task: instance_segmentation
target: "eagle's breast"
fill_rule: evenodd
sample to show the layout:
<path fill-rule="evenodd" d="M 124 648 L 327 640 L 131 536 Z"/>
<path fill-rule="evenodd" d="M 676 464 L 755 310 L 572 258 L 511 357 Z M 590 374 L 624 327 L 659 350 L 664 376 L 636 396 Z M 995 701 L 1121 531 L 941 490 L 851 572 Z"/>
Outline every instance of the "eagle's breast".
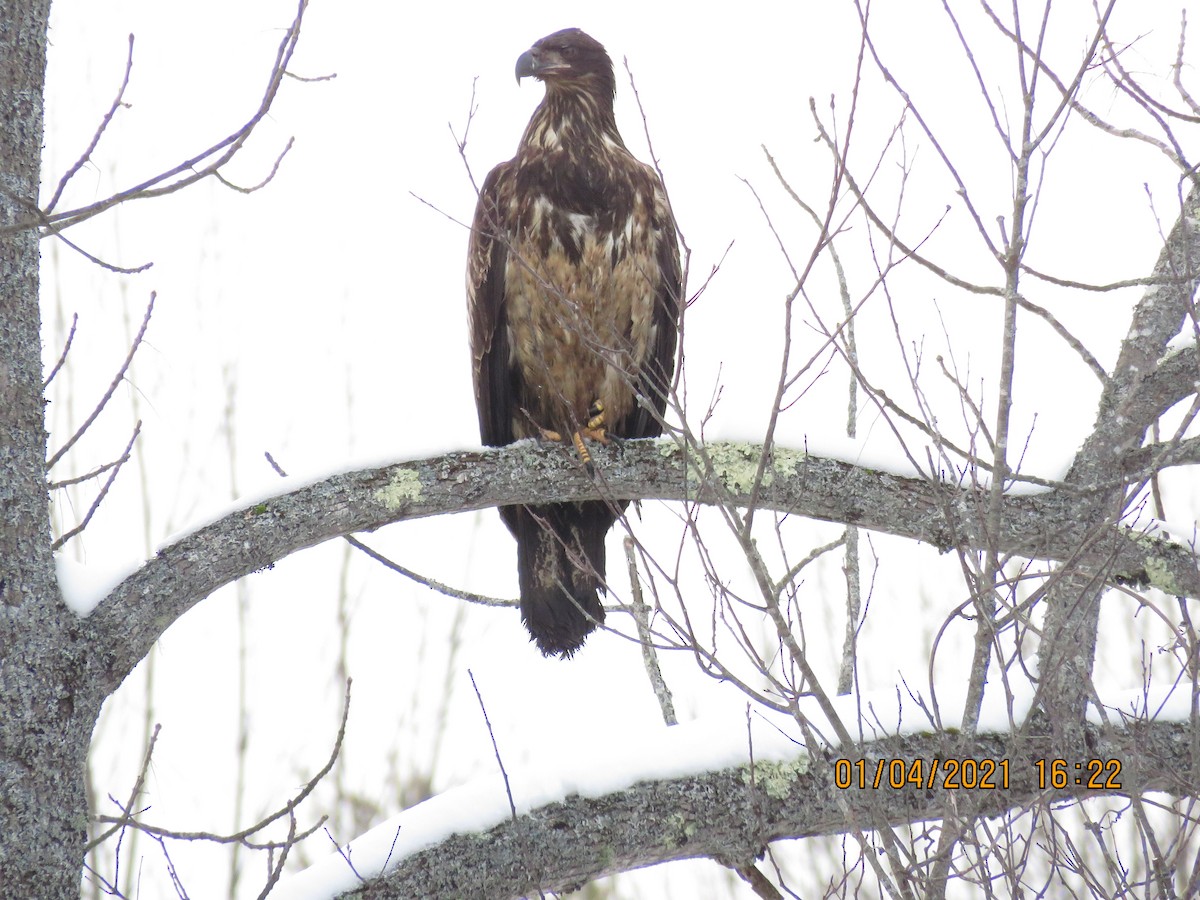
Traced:
<path fill-rule="evenodd" d="M 510 211 L 510 220 L 516 223 L 504 274 L 510 363 L 517 375 L 519 402 L 513 413 L 514 437 L 536 436 L 539 428 L 571 434 L 587 421 L 589 409 L 599 400 L 614 433 L 637 405 L 631 381 L 650 356 L 655 341 L 654 306 L 659 284 L 649 273 L 657 272 L 652 209 L 655 197 L 624 180 L 619 188 L 609 174 L 612 168 L 603 157 L 575 157 L 568 163 L 546 157 L 566 155 L 542 152 L 525 161 L 516 174 L 518 183 L 524 181 L 529 189 L 517 194 L 521 207 Z M 537 177 L 548 170 L 556 174 L 551 180 Z"/>

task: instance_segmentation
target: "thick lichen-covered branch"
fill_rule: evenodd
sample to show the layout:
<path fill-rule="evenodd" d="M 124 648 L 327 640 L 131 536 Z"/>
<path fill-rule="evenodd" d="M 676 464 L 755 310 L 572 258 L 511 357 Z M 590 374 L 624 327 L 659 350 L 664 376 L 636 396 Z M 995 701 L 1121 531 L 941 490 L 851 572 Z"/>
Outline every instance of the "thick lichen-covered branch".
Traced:
<path fill-rule="evenodd" d="M 458 834 L 401 861 L 391 873 L 350 895 L 383 900 L 390 898 L 521 897 L 576 888 L 592 879 L 662 862 L 691 858 L 714 858 L 726 864 L 742 865 L 760 856 L 771 840 L 843 833 L 848 829 L 845 803 L 852 817 L 883 817 L 894 826 L 942 817 L 947 801 L 985 816 L 1098 793 L 1075 783 L 1073 766 L 1068 786 L 1055 790 L 1047 774 L 1048 744 L 1036 737 L 978 734 L 965 743 L 953 735 L 925 734 L 892 738 L 828 752 L 830 759 L 865 760 L 866 790 L 857 785 L 856 765 L 836 770 L 851 775 L 851 786 L 834 784 L 835 767 L 771 764 L 752 773 L 745 767 L 671 780 L 647 782 L 597 798 L 572 797 L 534 810 L 483 833 Z M 1093 736 L 1096 758 L 1126 761 L 1116 777 L 1125 793 L 1160 789 L 1175 795 L 1190 795 L 1200 786 L 1190 781 L 1190 726 L 1176 723 L 1138 724 L 1127 730 L 1112 729 Z M 990 789 L 946 791 L 942 777 L 929 784 L 876 788 L 870 785 L 881 760 L 886 781 L 894 761 L 903 761 L 905 771 L 928 773 L 934 758 L 992 760 Z"/>
<path fill-rule="evenodd" d="M 749 466 L 763 451 L 755 445 L 719 444 L 707 446 L 708 475 L 695 459 L 668 441 L 634 441 L 621 449 L 597 448 L 598 479 L 590 479 L 573 455 L 557 445 L 541 446 L 528 442 L 493 450 L 454 453 L 336 475 L 243 507 L 169 544 L 113 590 L 96 611 L 91 622 L 101 640 L 102 675 L 114 686 L 124 678 L 164 630 L 191 606 L 225 584 L 265 568 L 292 553 L 340 535 L 376 529 L 393 522 L 522 502 L 575 501 L 594 498 L 746 503 L 753 487 Z M 967 487 L 892 474 L 792 450 L 776 449 L 756 497 L 761 507 L 911 538 L 943 549 L 987 546 L 981 529 L 983 493 Z M 1103 548 L 1113 578 L 1134 583 L 1154 583 L 1176 594 L 1200 597 L 1200 575 L 1191 549 L 1116 527 L 1097 534 L 1083 531 L 1077 511 L 1087 496 L 1066 490 L 1007 499 L 996 544 L 1003 552 L 1033 558 L 1069 561 L 1083 544 Z"/>

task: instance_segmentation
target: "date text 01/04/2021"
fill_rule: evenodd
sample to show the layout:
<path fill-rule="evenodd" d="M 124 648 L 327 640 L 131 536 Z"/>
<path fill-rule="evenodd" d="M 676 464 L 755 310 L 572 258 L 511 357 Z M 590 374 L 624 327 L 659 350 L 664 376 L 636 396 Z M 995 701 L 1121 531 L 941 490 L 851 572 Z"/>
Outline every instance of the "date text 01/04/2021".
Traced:
<path fill-rule="evenodd" d="M 1009 759 L 937 758 L 854 760 L 842 758 L 834 761 L 834 784 L 839 789 L 868 789 L 918 787 L 929 789 L 937 787 L 948 790 L 984 790 L 1009 789 L 1011 763 Z M 1094 759 L 1072 763 L 1062 759 L 1037 759 L 1030 762 L 1036 772 L 1038 789 L 1065 789 L 1070 786 L 1099 791 L 1120 791 L 1122 786 L 1119 780 L 1122 764 L 1118 759 Z"/>

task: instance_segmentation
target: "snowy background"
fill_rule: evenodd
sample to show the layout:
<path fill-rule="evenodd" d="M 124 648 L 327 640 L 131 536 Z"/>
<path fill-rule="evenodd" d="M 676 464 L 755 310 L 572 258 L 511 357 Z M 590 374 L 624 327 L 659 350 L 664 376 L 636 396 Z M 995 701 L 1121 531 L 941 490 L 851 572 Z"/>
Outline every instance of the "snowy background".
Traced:
<path fill-rule="evenodd" d="M 848 109 L 859 36 L 852 5 L 744 3 L 701 14 L 658 3 L 388 4 L 315 0 L 290 70 L 318 82 L 287 81 L 269 118 L 225 176 L 244 185 L 261 181 L 290 137 L 296 140 L 272 185 L 248 197 L 209 182 L 163 199 L 131 203 L 70 231 L 71 241 L 116 267 L 154 266 L 136 276 L 106 272 L 55 240 L 42 243 L 46 367 L 58 357 L 73 313 L 80 317 L 73 352 L 50 394 L 51 451 L 85 418 L 123 360 L 153 290 L 158 298 L 146 342 L 109 411 L 52 475 L 64 479 L 117 456 L 140 418 L 138 453 L 89 527 L 63 554 L 82 565 L 81 588 L 144 558 L 174 532 L 278 481 L 263 452 L 300 477 L 479 445 L 469 375 L 462 265 L 476 182 L 511 153 L 543 88 L 513 82 L 514 59 L 541 35 L 575 24 L 605 43 L 618 66 L 617 122 L 636 156 L 651 155 L 621 60 L 628 59 L 691 258 L 691 291 L 721 268 L 688 316 L 686 387 L 698 415 L 721 388 L 705 437 L 760 440 L 776 387 L 785 297 L 796 281 L 753 192 L 796 261 L 806 260 L 815 230 L 778 184 L 761 150 L 765 145 L 800 196 L 823 204 L 831 172 L 809 111 L 810 95 L 825 120 Z M 343 841 L 426 797 L 494 773 L 497 764 L 466 670 L 474 672 L 507 766 L 536 770 L 583 755 L 620 773 L 662 771 L 661 715 L 633 642 L 601 633 L 569 664 L 538 657 L 512 609 L 480 609 L 430 592 L 332 541 L 213 595 L 176 624 L 106 707 L 95 736 L 92 783 L 97 809 L 131 789 L 153 724 L 162 724 L 148 783 L 148 821 L 183 830 L 233 831 L 271 811 L 325 762 L 338 726 L 345 676 L 355 678 L 343 759 L 322 791 L 333 835 Z M 293 3 L 56 1 L 52 13 L 44 182 L 47 193 L 84 149 L 121 83 L 130 32 L 137 36 L 127 102 L 62 203 L 81 206 L 172 166 L 238 128 L 256 107 Z M 1097 283 L 1147 274 L 1178 208 L 1175 172 L 1147 146 L 1102 139 L 1076 121 L 1065 130 L 1045 175 L 1030 265 Z M 893 301 L 872 300 L 858 322 L 863 362 L 896 399 L 907 396 L 900 349 L 924 353 L 929 396 L 945 402 L 945 430 L 961 434 L 958 405 L 932 361 L 942 353 L 990 405 L 998 366 L 1000 305 L 913 273 Z M 939 131 L 979 206 L 994 218 L 1012 205 L 1008 164 L 938 4 L 884 4 L 875 12 L 881 52 Z M 873 589 L 859 672 L 863 689 L 886 691 L 902 674 L 925 684 L 933 631 L 964 596 L 957 559 L 876 535 L 864 554 L 864 582 Z M 1093 421 L 1099 382 L 1040 322 L 1025 320 L 1019 345 L 1013 446 L 1027 445 L 1022 471 L 1060 476 Z M 491 510 L 393 526 L 365 540 L 421 574 L 469 591 L 515 597 L 515 546 Z M 778 443 L 874 464 L 904 465 L 896 435 L 867 407 L 854 445 L 845 442 L 846 370 L 824 354 L 779 425 Z M 984 253 L 929 145 L 909 129 L 904 217 L 959 274 L 997 284 L 999 267 Z M 1113 362 L 1136 293 L 1072 295 L 1031 284 L 1029 298 L 1050 308 L 1105 365 Z M 1129 58 L 1154 84 L 1166 84 L 1177 40 L 1178 8 L 1151 2 L 1116 14 L 1112 31 L 1139 40 Z M 817 663 L 834 673 L 842 638 L 844 583 L 837 558 L 808 576 L 804 626 Z M 232 890 L 228 849 L 174 844 L 171 861 L 192 896 L 257 895 L 265 863 L 251 859 Z M 688 653 L 662 659 L 682 722 L 723 715 L 745 722 L 744 695 L 699 673 Z M 731 896 L 733 876 L 710 862 L 621 877 L 619 896 Z M 901 112 L 876 76 L 855 122 L 858 165 L 869 171 Z M 818 271 L 808 287 L 815 304 L 792 327 L 801 359 L 823 346 L 810 320 L 838 321 L 840 305 L 831 271 Z M 1056 18 L 1047 55 L 1072 72 L 1090 22 L 1086 8 Z M 145 839 L 130 853 L 143 896 L 167 896 L 165 856 Z M 647 503 L 638 537 L 670 554 L 682 527 L 670 508 Z M 1143 645 L 1130 639 L 1097 672 L 1112 685 L 1136 685 Z M 841 532 L 828 524 L 787 523 L 797 557 Z M 1011 52 L 990 37 L 978 60 L 999 86 L 1010 84 Z M 87 489 L 55 495 L 56 528 L 72 528 L 92 499 Z M 1168 478 L 1178 517 L 1195 519 L 1196 485 L 1184 475 Z M 962 679 L 967 658 L 951 649 L 938 656 L 939 675 Z M 1096 80 L 1091 105 L 1120 116 L 1119 99 Z M 896 155 L 881 167 L 879 191 L 900 191 Z M 619 593 L 626 582 L 615 532 L 609 573 Z M 850 276 L 861 291 L 873 273 L 851 256 Z M 300 860 L 325 856 L 330 844 L 318 834 Z M 474 102 L 465 163 L 456 149 Z M 747 576 L 731 553 L 731 580 Z"/>

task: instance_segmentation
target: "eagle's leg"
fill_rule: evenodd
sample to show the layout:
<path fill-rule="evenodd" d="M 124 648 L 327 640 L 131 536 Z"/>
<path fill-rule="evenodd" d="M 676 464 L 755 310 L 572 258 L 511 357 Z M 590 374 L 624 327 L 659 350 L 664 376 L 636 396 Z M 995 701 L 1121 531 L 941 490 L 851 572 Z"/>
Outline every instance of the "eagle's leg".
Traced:
<path fill-rule="evenodd" d="M 586 437 L 607 443 L 609 439 L 605 433 L 602 425 L 603 413 L 596 412 L 594 407 L 588 412 L 591 416 L 585 428 L 571 432 L 570 438 L 579 458 L 584 464 L 589 475 L 594 477 L 595 471 L 594 462 L 583 440 Z M 562 442 L 564 438 L 560 432 L 537 426 L 538 435 L 541 440 L 549 442 Z"/>
<path fill-rule="evenodd" d="M 621 444 L 624 440 L 607 431 L 606 412 L 603 402 L 597 399 L 588 410 L 588 418 L 584 427 L 574 432 L 571 437 L 577 453 L 591 477 L 595 475 L 595 464 L 585 444 L 584 439 L 594 440 L 603 445 L 614 443 Z"/>

